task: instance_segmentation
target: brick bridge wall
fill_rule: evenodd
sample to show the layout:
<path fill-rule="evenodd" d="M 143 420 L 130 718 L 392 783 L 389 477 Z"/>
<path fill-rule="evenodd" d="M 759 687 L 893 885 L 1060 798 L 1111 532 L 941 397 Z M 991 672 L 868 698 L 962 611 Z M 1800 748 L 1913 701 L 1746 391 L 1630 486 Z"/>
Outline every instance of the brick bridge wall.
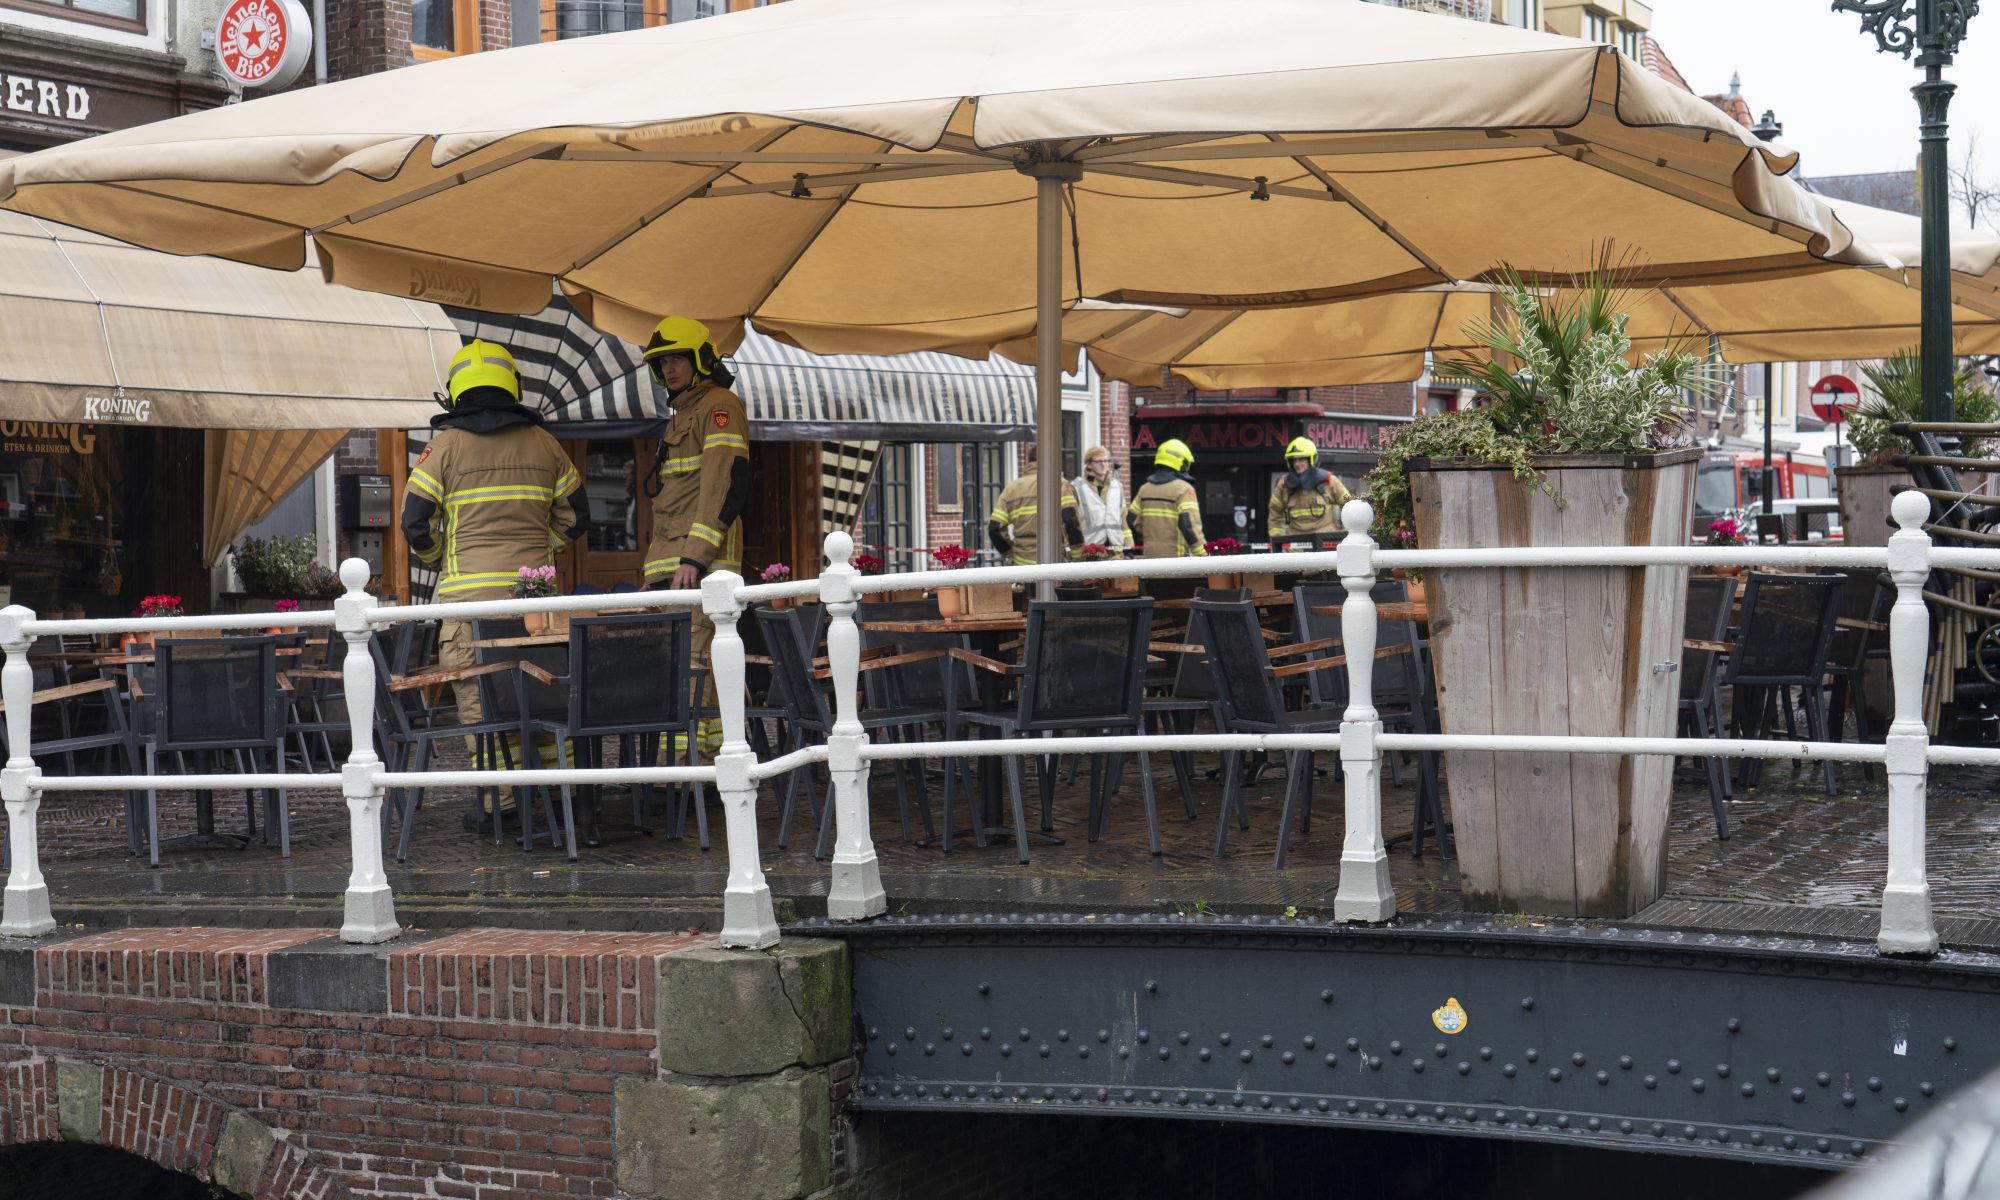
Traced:
<path fill-rule="evenodd" d="M 721 951 L 700 935 L 478 930 L 406 937 L 386 947 L 346 947 L 317 930 L 123 929 L 28 943 L 0 940 L 0 1145 L 68 1138 L 122 1149 L 255 1199 L 434 1196 L 472 1199 L 668 1195 L 742 1150 L 741 1139 L 776 1112 L 780 1134 L 764 1195 L 807 1195 L 841 1182 L 844 1092 L 854 1073 L 844 951 L 838 943 L 791 942 L 767 955 Z M 678 1073 L 676 1045 L 700 1048 L 700 1077 Z M 803 991 L 823 998 L 822 1029 L 795 999 Z M 729 994 L 721 1003 L 702 996 L 720 965 Z M 760 992 L 779 997 L 778 1017 L 758 1024 Z M 718 1011 L 750 1022 L 734 1030 L 716 1025 Z M 751 1069 L 737 1069 L 736 1050 L 755 1050 Z M 703 1029 L 675 1027 L 685 1013 L 705 1022 Z M 804 1020 L 805 1033 L 783 1027 L 788 1013 Z"/>

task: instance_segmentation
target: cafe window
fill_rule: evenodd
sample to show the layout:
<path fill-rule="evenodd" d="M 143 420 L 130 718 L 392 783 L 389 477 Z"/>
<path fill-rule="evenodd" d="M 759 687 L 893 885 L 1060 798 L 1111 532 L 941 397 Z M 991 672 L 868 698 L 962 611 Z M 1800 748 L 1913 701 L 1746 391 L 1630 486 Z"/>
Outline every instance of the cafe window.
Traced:
<path fill-rule="evenodd" d="M 588 511 L 578 514 L 587 517 L 586 544 L 590 551 L 635 552 L 641 548 L 638 541 L 635 477 L 636 465 L 630 440 L 591 440 L 585 453 L 581 505 Z"/>
<path fill-rule="evenodd" d="M 933 503 L 940 512 L 959 512 L 962 508 L 962 477 L 959 445 L 954 444 L 934 446 L 931 459 L 935 466 L 936 478 Z"/>
<path fill-rule="evenodd" d="M 479 0 L 411 0 L 411 57 L 419 61 L 429 61 L 480 50 Z"/>
<path fill-rule="evenodd" d="M 42 13 L 80 22 L 136 32 L 145 32 L 147 28 L 146 0 L 0 0 L 0 6 L 27 12 Z"/>
<path fill-rule="evenodd" d="M 96 616 L 123 615 L 123 580 L 127 563 L 123 431 L 90 426 L 31 422 L 0 422 L 0 604 L 26 605 L 42 615 Z"/>
<path fill-rule="evenodd" d="M 923 570 L 929 563 L 919 563 L 911 549 L 915 542 L 914 489 L 912 485 L 916 447 L 907 443 L 884 444 L 876 460 L 863 512 L 864 537 L 891 570 Z"/>
<path fill-rule="evenodd" d="M 976 543 L 981 548 L 980 565 L 999 565 L 999 557 L 985 541 L 985 523 L 1008 479 L 1007 465 L 1016 458 L 1016 447 L 1013 443 L 988 442 L 962 444 L 963 501 L 965 516 L 966 540 L 961 543 L 970 547 Z"/>

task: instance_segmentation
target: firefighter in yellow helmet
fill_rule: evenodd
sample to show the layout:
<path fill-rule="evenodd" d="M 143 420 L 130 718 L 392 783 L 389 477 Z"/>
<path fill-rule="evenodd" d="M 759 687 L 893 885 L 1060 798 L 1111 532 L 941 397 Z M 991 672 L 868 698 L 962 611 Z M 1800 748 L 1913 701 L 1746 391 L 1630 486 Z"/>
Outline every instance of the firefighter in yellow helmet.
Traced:
<path fill-rule="evenodd" d="M 576 469 L 536 412 L 522 405 L 518 371 L 507 348 L 477 338 L 460 349 L 450 362 L 444 413 L 432 419 L 433 437 L 409 475 L 400 526 L 416 559 L 440 571 L 436 592 L 438 602 L 507 599 L 521 568 L 548 565 L 584 528 L 569 499 L 581 483 Z M 438 663 L 447 670 L 474 665 L 471 622 L 448 620 L 441 623 Z M 476 679 L 453 682 L 460 723 L 473 724 L 483 718 Z"/>
<path fill-rule="evenodd" d="M 1288 471 L 1277 479 L 1268 504 L 1268 533 L 1272 540 L 1288 536 L 1335 533 L 1340 530 L 1340 509 L 1352 496 L 1337 477 L 1317 465 L 1318 453 L 1316 444 L 1302 436 L 1292 440 L 1284 450 Z"/>
<path fill-rule="evenodd" d="M 657 325 L 643 352 L 654 380 L 666 391 L 673 410 L 658 453 L 644 486 L 652 501 L 653 529 L 644 564 L 645 585 L 653 589 L 693 589 L 710 570 L 741 571 L 742 515 L 750 490 L 747 415 L 742 401 L 729 389 L 734 377 L 720 359 L 703 322 L 671 315 Z M 715 632 L 712 623 L 698 607 L 693 615 L 693 648 L 698 655 L 708 653 Z M 702 741 L 709 746 L 719 741 L 719 726 L 704 721 Z"/>
<path fill-rule="evenodd" d="M 1146 558 L 1205 555 L 1205 539 L 1201 525 L 1199 499 L 1191 478 L 1185 473 L 1194 460 L 1191 450 L 1181 439 L 1170 439 L 1157 447 L 1154 470 L 1135 494 L 1127 509 L 1127 521 Z"/>
<path fill-rule="evenodd" d="M 989 540 L 1006 565 L 1034 565 L 1038 563 L 1038 534 L 1039 488 L 1037 466 L 1037 447 L 1030 442 L 1026 449 L 1027 469 L 1000 492 L 989 515 L 987 528 Z M 1074 548 L 1082 543 L 1083 535 L 1078 515 L 1076 494 L 1071 484 L 1064 480 L 1061 484 L 1061 523 L 1068 546 Z"/>

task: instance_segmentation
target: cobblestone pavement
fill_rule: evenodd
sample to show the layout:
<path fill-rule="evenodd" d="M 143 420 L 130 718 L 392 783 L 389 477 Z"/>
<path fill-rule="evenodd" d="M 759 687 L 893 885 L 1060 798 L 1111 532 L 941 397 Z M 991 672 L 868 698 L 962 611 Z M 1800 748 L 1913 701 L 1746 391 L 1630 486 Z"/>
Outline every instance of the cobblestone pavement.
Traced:
<path fill-rule="evenodd" d="M 1154 762 L 1165 854 L 1149 856 L 1136 777 L 1115 797 L 1110 835 L 1093 844 L 1084 830 L 1085 783 L 1060 783 L 1053 811 L 1059 845 L 1036 844 L 1025 867 L 1004 834 L 981 850 L 962 835 L 951 854 L 902 840 L 891 771 L 873 772 L 872 825 L 892 910 L 1034 909 L 1316 911 L 1331 907 L 1343 831 L 1341 784 L 1322 776 L 1311 831 L 1294 837 L 1286 870 L 1271 864 L 1284 780 L 1275 768 L 1246 790 L 1252 827 L 1231 830 L 1223 856 L 1212 855 L 1221 784 L 1197 775 L 1196 820 L 1186 819 L 1171 772 Z M 1651 924 L 1868 937 L 1887 864 L 1884 784 L 1842 767 L 1839 795 L 1824 796 L 1817 772 L 1777 766 L 1730 804 L 1731 841 L 1718 842 L 1705 786 L 1691 773 L 1678 781 L 1672 806 L 1668 898 L 1641 917 Z M 711 916 L 727 875 L 720 808 L 708 808 L 714 850 L 665 835 L 616 837 L 581 849 L 574 865 L 545 842 L 528 853 L 463 830 L 464 789 L 439 789 L 420 808 L 409 862 L 391 865 L 390 880 L 413 923 L 647 924 Z M 154 922 L 172 911 L 273 924 L 333 921 L 350 866 L 345 802 L 324 792 L 291 796 L 293 855 L 288 862 L 259 840 L 244 850 L 169 847 L 157 872 L 127 853 L 120 797 L 51 793 L 41 806 L 42 863 L 56 903 L 94 923 Z M 2000 772 L 1942 768 L 1932 776 L 1928 825 L 1929 875 L 1948 942 L 2000 946 Z M 821 910 L 828 870 L 812 858 L 813 833 L 802 790 L 790 847 L 777 849 L 777 802 L 768 787 L 760 799 L 760 846 L 774 892 L 806 915 Z M 1403 845 L 1390 847 L 1393 880 L 1403 912 L 1448 913 L 1460 910 L 1454 867 L 1431 851 L 1418 860 Z M 162 831 L 169 837 L 193 830 L 193 802 L 184 794 L 162 794 Z M 1385 789 L 1385 828 L 1408 834 L 1412 796 L 1407 784 Z M 222 796 L 217 802 L 219 828 L 241 830 L 245 807 L 240 796 Z M 611 821 L 623 818 L 629 800 L 615 793 L 604 804 Z M 1031 764 L 1026 799 L 1032 824 L 1039 790 Z M 929 790 L 933 813 L 942 795 L 934 777 Z"/>

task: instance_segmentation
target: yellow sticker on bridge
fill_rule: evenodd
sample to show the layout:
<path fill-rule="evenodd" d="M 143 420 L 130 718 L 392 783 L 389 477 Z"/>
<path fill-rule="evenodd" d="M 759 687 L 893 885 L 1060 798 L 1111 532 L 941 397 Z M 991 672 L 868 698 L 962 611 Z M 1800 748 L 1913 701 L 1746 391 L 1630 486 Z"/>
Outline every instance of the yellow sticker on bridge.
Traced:
<path fill-rule="evenodd" d="M 1462 1032 L 1467 1026 L 1470 1017 L 1455 997 L 1448 999 L 1445 1005 L 1432 1011 L 1431 1018 L 1436 1028 L 1447 1034 L 1456 1034 Z"/>

